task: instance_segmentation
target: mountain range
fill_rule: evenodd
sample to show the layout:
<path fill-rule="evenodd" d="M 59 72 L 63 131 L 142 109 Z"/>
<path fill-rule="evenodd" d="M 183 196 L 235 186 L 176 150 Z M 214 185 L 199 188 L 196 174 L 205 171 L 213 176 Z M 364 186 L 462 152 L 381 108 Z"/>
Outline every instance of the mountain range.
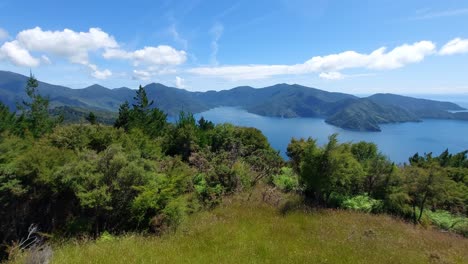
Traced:
<path fill-rule="evenodd" d="M 254 88 L 247 86 L 238 87 L 228 90 L 200 92 L 194 92 L 167 86 L 157 83 L 152 83 L 145 86 L 148 97 L 155 102 L 155 106 L 166 112 L 170 116 L 175 116 L 181 111 L 197 113 L 221 106 L 233 106 L 242 108 L 249 112 L 264 116 L 288 118 L 301 117 L 323 117 L 327 123 L 346 129 L 364 131 L 380 131 L 379 124 L 402 122 L 418 122 L 427 118 L 468 120 L 468 112 L 451 112 L 465 109 L 454 103 L 415 98 L 392 94 L 377 94 L 362 98 L 350 94 L 329 92 L 314 88 L 299 85 L 279 84 L 263 88 Z M 98 85 L 94 85 L 81 89 L 73 89 L 63 86 L 40 82 L 38 90 L 41 94 L 50 98 L 50 104 L 52 109 L 63 111 L 75 119 L 92 111 L 105 115 L 108 122 L 117 111 L 120 105 L 126 100 L 132 103 L 135 90 L 126 87 L 111 89 Z M 9 107 L 12 111 L 16 111 L 16 104 L 26 98 L 25 85 L 28 77 L 20 74 L 0 70 L 0 101 Z"/>

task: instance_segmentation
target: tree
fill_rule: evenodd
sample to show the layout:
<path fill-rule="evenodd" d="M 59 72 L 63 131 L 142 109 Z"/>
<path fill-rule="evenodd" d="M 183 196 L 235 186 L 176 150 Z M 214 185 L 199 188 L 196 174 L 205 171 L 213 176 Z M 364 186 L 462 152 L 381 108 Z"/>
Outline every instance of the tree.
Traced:
<path fill-rule="evenodd" d="M 29 98 L 29 101 L 23 101 L 22 106 L 19 107 L 22 112 L 22 116 L 24 117 L 20 119 L 26 121 L 26 126 L 32 134 L 36 138 L 41 136 L 46 133 L 50 132 L 57 122 L 57 121 L 50 118 L 49 113 L 49 99 L 39 94 L 38 89 L 39 83 L 32 73 L 31 73 L 26 85 L 26 93 Z"/>
<path fill-rule="evenodd" d="M 152 108 L 149 112 L 146 117 L 146 122 L 144 122 L 145 126 L 144 124 L 143 130 L 147 135 L 153 138 L 160 136 L 163 134 L 166 128 L 167 124 L 167 116 L 164 112 L 157 108 Z"/>
<path fill-rule="evenodd" d="M 308 144 L 303 155 L 303 161 L 301 162 L 300 177 L 305 186 L 306 192 L 315 197 L 316 201 L 329 205 L 331 195 L 334 193 L 342 195 L 348 195 L 352 194 L 354 183 L 362 181 L 364 174 L 363 167 L 354 157 L 351 152 L 350 144 L 339 144 L 337 138 L 337 134 L 334 134 L 329 137 L 329 142 L 323 149 L 319 148 L 314 144 Z"/>
<path fill-rule="evenodd" d="M 8 108 L 7 106 L 0 102 L 0 133 L 2 133 L 2 132 L 10 129 L 13 128 L 14 124 L 16 120 L 14 113 L 11 113 Z"/>
<path fill-rule="evenodd" d="M 198 148 L 199 144 L 198 129 L 195 119 L 191 113 L 186 113 L 181 111 L 178 119 L 176 123 L 175 127 L 173 127 L 169 134 L 168 141 L 166 144 L 166 153 L 169 155 L 180 155 L 184 161 L 187 161 L 191 153 Z"/>
<path fill-rule="evenodd" d="M 137 89 L 136 94 L 134 98 L 135 104 L 133 104 L 133 108 L 132 115 L 133 121 L 136 122 L 137 127 L 141 127 L 146 123 L 147 117 L 150 111 L 150 108 L 153 103 L 153 101 L 149 101 L 145 89 L 140 85 L 138 91 Z"/>
<path fill-rule="evenodd" d="M 198 125 L 201 130 L 205 131 L 209 130 L 214 129 L 214 125 L 213 122 L 205 120 L 206 119 L 202 116 L 198 121 Z"/>
<path fill-rule="evenodd" d="M 446 197 L 448 183 L 446 174 L 443 173 L 439 165 L 433 162 L 426 167 L 408 166 L 404 168 L 402 172 L 404 179 L 404 184 L 403 182 L 404 189 L 408 196 L 410 204 L 412 208 L 412 218 L 415 223 L 419 223 L 428 204 L 433 204 L 442 203 L 445 201 Z"/>
<path fill-rule="evenodd" d="M 87 115 L 86 119 L 89 123 L 93 125 L 97 124 L 97 119 L 96 115 L 92 112 L 89 112 L 88 117 Z"/>
<path fill-rule="evenodd" d="M 119 115 L 113 126 L 118 128 L 122 127 L 126 131 L 133 129 L 139 129 L 149 136 L 153 138 L 160 136 L 163 134 L 167 125 L 167 115 L 158 108 L 150 108 L 154 101 L 149 101 L 144 88 L 140 85 L 139 89 L 136 92 L 134 99 L 135 103 L 131 109 L 127 101 L 119 107 Z"/>
<path fill-rule="evenodd" d="M 130 127 L 130 123 L 131 119 L 130 114 L 130 107 L 128 101 L 125 101 L 119 108 L 119 114 L 114 124 L 114 127 L 118 128 L 122 128 L 126 131 L 128 131 Z"/>
<path fill-rule="evenodd" d="M 292 138 L 290 143 L 288 144 L 286 153 L 290 160 L 292 167 L 296 173 L 300 173 L 300 164 L 303 158 L 304 152 L 308 145 L 316 145 L 316 141 L 309 137 L 306 141 L 302 138 L 298 140 L 299 139 Z"/>
<path fill-rule="evenodd" d="M 359 162 L 363 162 L 376 158 L 378 154 L 376 144 L 362 141 L 354 144 L 352 144 L 351 151 L 353 155 Z"/>

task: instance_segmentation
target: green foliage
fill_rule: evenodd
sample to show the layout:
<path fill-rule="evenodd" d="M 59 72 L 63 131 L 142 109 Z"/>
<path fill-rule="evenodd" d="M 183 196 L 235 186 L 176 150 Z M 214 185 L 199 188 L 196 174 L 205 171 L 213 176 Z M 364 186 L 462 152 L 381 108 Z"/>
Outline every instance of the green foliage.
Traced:
<path fill-rule="evenodd" d="M 281 190 L 287 192 L 293 191 L 298 189 L 299 187 L 298 177 L 294 172 L 292 168 L 284 167 L 281 168 L 281 173 L 276 175 L 273 175 L 273 179 L 272 180 L 273 184 Z"/>
<path fill-rule="evenodd" d="M 398 167 L 379 152 L 375 144 L 363 142 L 354 143 L 338 143 L 336 135 L 332 135 L 326 145 L 322 147 L 317 146 L 314 140 L 300 140 L 292 139 L 288 147 L 288 154 L 292 168 L 299 172 L 299 180 L 305 191 L 305 195 L 314 201 L 323 205 L 332 207 L 339 206 L 366 211 L 384 211 L 406 217 L 417 223 L 423 222 L 423 212 L 429 208 L 433 210 L 446 210 L 455 214 L 467 215 L 468 199 L 468 171 L 465 165 L 467 151 L 453 155 L 445 151 L 439 157 L 433 157 L 431 153 L 421 156 L 417 154 L 410 158 L 410 164 Z"/>
<path fill-rule="evenodd" d="M 38 91 L 39 83 L 37 79 L 31 73 L 26 86 L 25 90 L 29 100 L 25 100 L 19 108 L 21 111 L 21 118 L 17 120 L 20 121 L 20 127 L 26 128 L 26 130 L 18 131 L 21 135 L 30 132 L 35 137 L 37 138 L 47 133 L 51 132 L 52 128 L 57 124 L 59 120 L 52 119 L 49 115 L 49 99 L 40 95 Z"/>
<path fill-rule="evenodd" d="M 181 196 L 170 200 L 162 212 L 163 214 L 167 216 L 167 220 L 169 225 L 172 227 L 176 227 L 180 225 L 186 218 L 189 212 L 188 203 L 185 197 Z"/>
<path fill-rule="evenodd" d="M 119 114 L 114 124 L 115 128 L 122 128 L 126 131 L 129 131 L 133 129 L 139 129 L 152 138 L 155 138 L 163 135 L 167 126 L 167 115 L 157 108 L 151 108 L 153 101 L 149 101 L 145 89 L 140 85 L 139 89 L 136 92 L 134 99 L 135 103 L 133 104 L 131 110 L 128 101 L 126 101 L 119 107 Z"/>
<path fill-rule="evenodd" d="M 221 184 L 211 181 L 207 180 L 206 174 L 200 173 L 195 175 L 193 179 L 193 184 L 195 192 L 198 196 L 201 201 L 209 207 L 211 207 L 219 203 L 224 190 Z"/>
<path fill-rule="evenodd" d="M 203 116 L 198 120 L 198 125 L 200 129 L 205 131 L 208 130 L 214 129 L 215 126 L 213 122 L 205 120 Z"/>
<path fill-rule="evenodd" d="M 5 131 L 8 130 L 12 129 L 14 127 L 16 119 L 14 114 L 10 112 L 7 106 L 5 106 L 1 101 L 0 103 L 0 134 Z"/>
<path fill-rule="evenodd" d="M 422 219 L 423 212 L 427 205 L 430 204 L 436 208 L 444 201 L 449 198 L 447 196 L 447 191 L 449 180 L 436 164 L 431 164 L 429 168 L 413 167 L 405 167 L 402 172 L 403 178 L 403 187 L 408 196 L 408 200 L 413 210 L 412 214 L 414 222 L 418 222 Z"/>
<path fill-rule="evenodd" d="M 192 152 L 196 151 L 198 149 L 200 142 L 199 132 L 199 128 L 197 127 L 195 119 L 191 113 L 180 112 L 179 117 L 174 127 L 169 128 L 168 135 L 167 139 L 165 143 L 166 153 L 170 155 L 180 155 L 183 160 L 188 160 Z"/>
<path fill-rule="evenodd" d="M 109 233 L 110 232 L 104 231 L 100 236 L 98 239 L 98 242 L 110 242 L 115 241 L 116 237 Z"/>
<path fill-rule="evenodd" d="M 88 117 L 87 115 L 86 119 L 89 123 L 93 125 L 97 124 L 97 118 L 95 114 L 93 113 L 95 112 L 89 112 Z"/>
<path fill-rule="evenodd" d="M 328 204 L 330 196 L 335 192 L 346 195 L 350 195 L 354 193 L 363 180 L 365 173 L 362 166 L 354 157 L 351 152 L 350 144 L 339 144 L 337 140 L 337 134 L 330 136 L 328 144 L 322 148 L 317 147 L 314 141 L 310 141 L 306 148 L 301 162 L 300 177 L 305 186 L 305 191 L 314 197 L 319 202 Z"/>
<path fill-rule="evenodd" d="M 289 158 L 290 158 L 290 162 L 292 167 L 296 173 L 300 173 L 300 164 L 304 154 L 305 150 L 308 146 L 314 146 L 316 145 L 316 141 L 309 137 L 307 140 L 303 139 L 304 138 L 298 139 L 292 138 L 290 143 L 288 144 L 286 153 Z"/>
<path fill-rule="evenodd" d="M 372 198 L 365 194 L 361 195 L 358 195 L 347 199 L 342 202 L 341 207 L 347 209 L 369 213 L 372 212 L 381 212 L 383 208 L 383 203 L 381 200 L 377 200 Z"/>
<path fill-rule="evenodd" d="M 423 212 L 430 220 L 430 221 L 440 228 L 456 232 L 468 237 L 468 217 L 461 215 L 454 215 L 449 212 L 444 210 L 440 210 L 434 211 L 427 210 Z"/>
<path fill-rule="evenodd" d="M 131 116 L 130 107 L 128 101 L 125 101 L 124 103 L 120 105 L 119 110 L 119 114 L 114 124 L 115 127 L 118 128 L 122 128 L 126 131 L 128 131 L 130 128 Z"/>

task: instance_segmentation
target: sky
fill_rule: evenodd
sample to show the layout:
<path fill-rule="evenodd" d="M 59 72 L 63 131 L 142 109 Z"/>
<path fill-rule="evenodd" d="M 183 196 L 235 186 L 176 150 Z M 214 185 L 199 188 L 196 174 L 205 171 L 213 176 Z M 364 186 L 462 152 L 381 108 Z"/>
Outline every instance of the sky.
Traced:
<path fill-rule="evenodd" d="M 232 1 L 197 0 L 123 1 L 24 1 L 0 0 L 0 69 L 28 75 L 30 69 L 39 80 L 81 89 L 96 83 L 111 88 L 126 87 L 133 88 L 153 82 L 194 91 L 221 90 L 241 86 L 263 87 L 279 83 L 295 83 L 325 90 L 357 94 L 384 92 L 407 94 L 468 94 L 468 1 L 435 0 L 415 1 L 398 0 L 386 1 L 267 0 L 263 1 L 246 0 Z"/>

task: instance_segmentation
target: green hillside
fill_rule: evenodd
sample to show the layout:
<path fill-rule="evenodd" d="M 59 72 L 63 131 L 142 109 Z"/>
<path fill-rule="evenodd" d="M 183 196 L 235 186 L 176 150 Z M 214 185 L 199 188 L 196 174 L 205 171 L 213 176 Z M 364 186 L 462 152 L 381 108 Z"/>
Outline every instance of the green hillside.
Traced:
<path fill-rule="evenodd" d="M 366 98 L 364 99 L 356 100 L 338 112 L 326 119 L 327 123 L 343 128 L 352 130 L 371 131 L 380 131 L 379 124 L 402 122 L 415 122 L 420 121 L 418 116 L 398 106 L 391 107 L 384 104 L 380 105 Z"/>

